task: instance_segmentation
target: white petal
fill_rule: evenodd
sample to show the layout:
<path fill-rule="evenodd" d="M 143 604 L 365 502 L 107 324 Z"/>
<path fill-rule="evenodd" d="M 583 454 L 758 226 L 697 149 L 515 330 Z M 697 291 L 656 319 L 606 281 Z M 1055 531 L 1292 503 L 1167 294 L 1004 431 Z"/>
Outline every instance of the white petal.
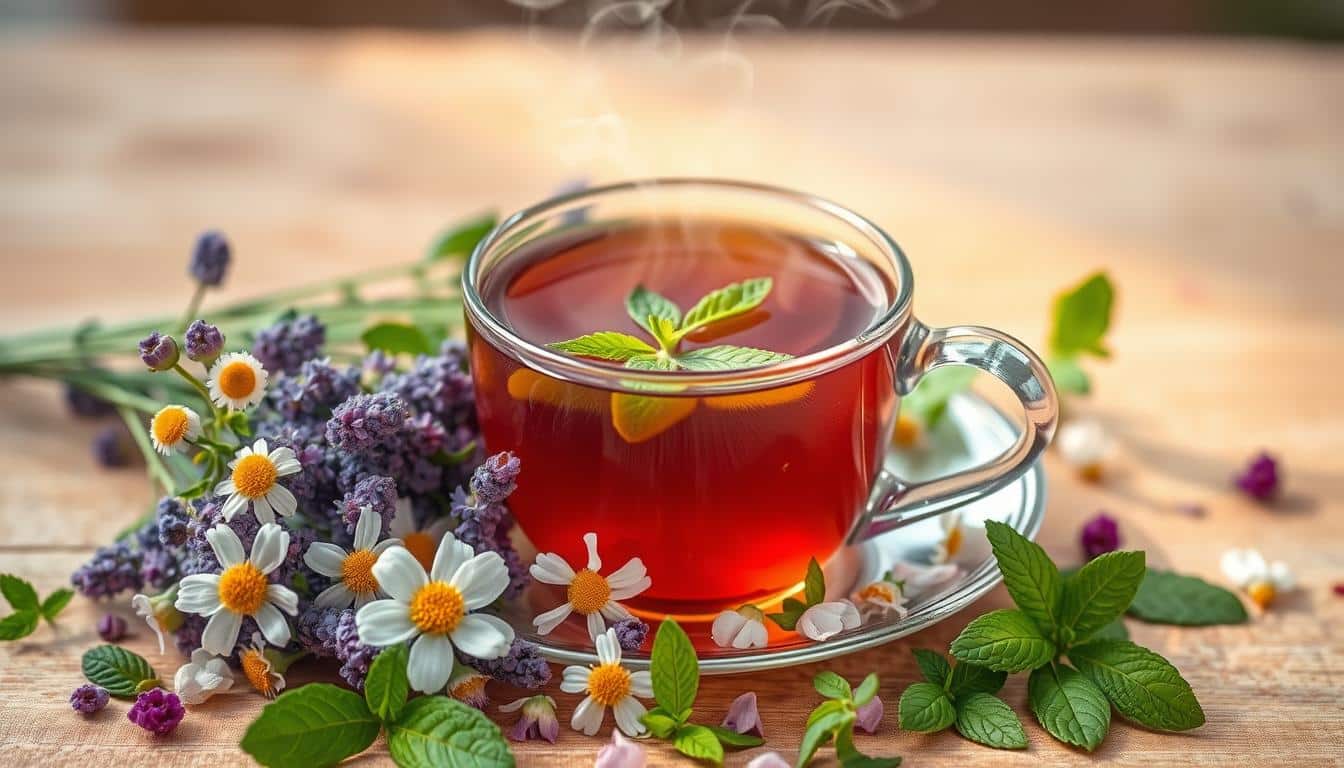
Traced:
<path fill-rule="evenodd" d="M 410 684 L 413 689 L 428 694 L 433 694 L 444 689 L 451 675 L 454 663 L 453 643 L 444 635 L 430 635 L 426 634 L 419 637 L 411 647 L 407 669 Z"/>
<path fill-rule="evenodd" d="M 241 623 L 241 616 L 227 610 L 222 610 L 215 613 L 208 622 L 202 634 L 202 648 L 215 655 L 222 656 L 228 656 L 232 654 L 236 645 Z"/>
<path fill-rule="evenodd" d="M 287 554 L 290 538 L 289 533 L 280 526 L 272 522 L 261 526 L 254 540 L 250 560 L 253 565 L 263 573 L 268 574 L 282 564 Z"/>
<path fill-rule="evenodd" d="M 533 624 L 540 635 L 547 635 L 552 631 L 572 613 L 572 607 L 567 601 L 556 608 L 538 615 L 533 620 Z"/>
<path fill-rule="evenodd" d="M 460 565 L 451 576 L 449 583 L 461 592 L 467 609 L 474 610 L 490 604 L 496 600 L 509 585 L 509 576 L 507 566 L 501 556 L 494 552 L 483 552 Z M 436 569 L 438 564 L 436 557 Z"/>
<path fill-rule="evenodd" d="M 262 634 L 271 645 L 282 647 L 288 644 L 291 638 L 291 630 L 286 620 L 277 607 L 269 603 L 263 603 L 253 617 L 257 624 Z"/>
<path fill-rule="evenodd" d="M 389 531 L 392 536 L 403 538 L 408 534 L 415 531 L 413 508 L 409 499 L 404 497 L 399 497 L 395 503 L 393 519 L 390 524 Z"/>
<path fill-rule="evenodd" d="M 753 620 L 749 620 L 735 638 L 734 647 L 739 649 L 752 648 L 765 648 L 768 643 L 768 631 L 763 622 Z"/>
<path fill-rule="evenodd" d="M 605 623 L 600 612 L 594 612 L 586 616 L 587 627 L 589 632 L 590 638 L 595 644 L 598 638 L 602 636 L 606 629 Z"/>
<path fill-rule="evenodd" d="M 392 547 L 404 547 L 404 543 L 401 539 L 395 538 L 389 538 L 374 544 L 371 550 L 375 555 L 381 555 L 383 552 Z"/>
<path fill-rule="evenodd" d="M 279 447 L 270 451 L 267 455 L 268 460 L 279 469 L 281 464 L 285 464 L 290 462 L 297 463 L 296 453 L 289 447 Z"/>
<path fill-rule="evenodd" d="M 651 680 L 651 672 L 647 670 L 642 670 L 631 673 L 631 690 L 634 696 L 645 698 L 650 698 L 654 695 Z"/>
<path fill-rule="evenodd" d="M 361 508 L 354 533 L 353 546 L 354 550 L 370 550 L 376 543 L 381 530 L 381 517 L 372 510 L 371 506 L 366 505 Z"/>
<path fill-rule="evenodd" d="M 514 639 L 514 631 L 508 623 L 496 617 L 484 614 L 476 613 L 465 616 L 451 634 L 452 644 L 467 654 L 482 660 L 487 660 L 499 658 L 507 654 Z"/>
<path fill-rule="evenodd" d="M 206 532 L 206 537 L 219 563 L 225 568 L 242 563 L 246 558 L 245 550 L 238 536 L 229 526 L 220 524 L 213 527 Z"/>
<path fill-rule="evenodd" d="M 372 601 L 356 613 L 357 634 L 361 642 L 368 645 L 383 647 L 402 643 L 419 633 L 419 629 L 410 620 L 408 607 L 403 603 L 390 599 Z"/>
<path fill-rule="evenodd" d="M 528 701 L 530 697 L 524 697 L 505 704 L 499 705 L 498 710 L 504 713 L 511 713 L 519 710 Z"/>
<path fill-rule="evenodd" d="M 218 594 L 219 575 L 214 574 L 193 574 L 183 578 L 179 584 L 179 589 L 174 605 L 180 612 L 208 616 L 212 615 L 222 607 Z M 153 620 L 153 609 L 150 607 L 146 618 Z"/>
<path fill-rule="evenodd" d="M 231 521 L 236 515 L 245 510 L 247 503 L 247 499 L 235 490 L 231 494 L 225 502 L 221 509 L 221 512 L 226 522 Z"/>
<path fill-rule="evenodd" d="M 275 524 L 275 513 L 265 496 L 251 500 L 254 515 L 261 525 Z"/>
<path fill-rule="evenodd" d="M 632 558 L 627 563 L 607 577 L 608 584 L 615 590 L 634 585 L 646 578 L 647 571 L 640 558 Z"/>
<path fill-rule="evenodd" d="M 560 685 L 561 690 L 566 693 L 575 694 L 581 693 L 587 690 L 591 670 L 587 667 L 573 665 L 565 667 Z"/>
<path fill-rule="evenodd" d="M 716 617 L 711 626 L 711 637 L 716 645 L 723 647 L 733 647 L 735 639 L 740 631 L 747 623 L 746 617 L 733 610 L 725 610 Z"/>
<path fill-rule="evenodd" d="M 324 542 L 316 542 L 310 545 L 303 558 L 305 563 L 312 569 L 323 576 L 332 577 L 341 577 L 343 573 L 343 563 L 348 553 L 339 546 Z"/>
<path fill-rule="evenodd" d="M 590 695 L 584 699 L 575 709 L 571 718 L 571 727 L 589 736 L 595 735 L 601 727 L 605 714 L 605 707 L 597 703 Z"/>
<path fill-rule="evenodd" d="M 621 650 L 614 629 L 608 629 L 595 638 L 596 653 L 600 664 L 606 664 L 619 663 L 621 656 Z"/>
<path fill-rule="evenodd" d="M 647 711 L 644 705 L 632 697 L 627 696 L 615 705 L 614 710 L 615 717 L 618 728 L 627 735 L 633 738 L 637 738 L 645 734 L 647 730 L 640 719 Z"/>
<path fill-rule="evenodd" d="M 600 571 L 602 562 L 598 554 L 597 545 L 597 535 L 594 531 L 584 534 L 583 539 L 587 548 L 588 554 L 587 569 L 596 572 Z"/>
<path fill-rule="evenodd" d="M 630 612 L 619 604 L 611 600 L 609 600 L 599 609 L 603 617 L 614 622 L 631 617 Z"/>
<path fill-rule="evenodd" d="M 274 510 L 278 516 L 288 516 L 294 514 L 297 508 L 297 500 L 293 493 L 282 485 L 277 484 L 265 495 L 265 500 Z"/>
<path fill-rule="evenodd" d="M 645 576 L 639 580 L 618 588 L 613 587 L 610 596 L 611 600 L 624 600 L 639 594 L 648 589 L 651 585 L 651 577 Z"/>
<path fill-rule="evenodd" d="M 298 596 L 289 588 L 280 584 L 268 584 L 266 592 L 266 600 L 289 615 L 296 615 L 298 610 Z"/>
<path fill-rule="evenodd" d="M 214 495 L 221 496 L 226 496 L 234 494 L 238 491 L 231 478 L 228 478 L 217 484 L 214 489 Z M 232 463 L 229 465 L 232 467 Z"/>
<path fill-rule="evenodd" d="M 264 438 L 258 438 L 254 443 L 252 447 L 252 452 L 264 456 L 268 455 L 268 449 L 267 444 Z"/>
<path fill-rule="evenodd" d="M 314 600 L 315 605 L 321 608 L 334 609 L 342 609 L 350 607 L 356 596 L 341 582 L 337 582 L 321 592 Z"/>
<path fill-rule="evenodd" d="M 1275 561 L 1268 566 L 1268 575 L 1271 582 L 1278 591 L 1285 591 L 1293 589 L 1295 585 L 1295 578 L 1285 562 L 1279 561 Z"/>
<path fill-rule="evenodd" d="M 575 576 L 575 572 L 562 558 L 552 553 L 543 553 L 538 555 L 529 570 L 534 579 L 543 583 L 566 586 L 570 584 Z"/>
<path fill-rule="evenodd" d="M 404 603 L 409 603 L 417 591 L 427 583 L 428 579 L 422 566 L 404 547 L 396 547 L 387 550 L 377 560 L 372 567 L 372 572 L 381 589 L 392 597 Z"/>
<path fill-rule="evenodd" d="M 476 555 L 472 547 L 449 535 L 442 538 L 429 574 L 431 579 L 435 581 L 450 582 L 454 575 L 462 565 Z"/>
<path fill-rule="evenodd" d="M 376 593 L 352 593 L 354 598 L 353 605 L 354 609 L 357 610 L 378 598 Z"/>

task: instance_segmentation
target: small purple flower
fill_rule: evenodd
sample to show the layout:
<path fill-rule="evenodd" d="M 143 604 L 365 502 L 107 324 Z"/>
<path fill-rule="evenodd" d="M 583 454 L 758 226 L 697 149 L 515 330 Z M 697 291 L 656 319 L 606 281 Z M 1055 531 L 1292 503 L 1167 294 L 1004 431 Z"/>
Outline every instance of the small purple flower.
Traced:
<path fill-rule="evenodd" d="M 1235 483 L 1238 488 L 1250 497 L 1262 502 L 1268 501 L 1277 495 L 1280 482 L 1278 467 L 1275 458 L 1266 452 L 1262 452 L 1253 458 L 1241 474 L 1235 478 Z"/>
<path fill-rule="evenodd" d="M 462 661 L 494 680 L 516 687 L 532 690 L 540 688 L 548 683 L 551 677 L 550 667 L 536 645 L 520 638 L 515 638 L 507 655 L 496 659 L 482 660 L 463 654 Z"/>
<path fill-rule="evenodd" d="M 336 629 L 337 659 L 343 663 L 339 675 L 355 690 L 362 691 L 372 661 L 381 652 L 382 648 L 366 645 L 360 642 L 355 619 L 355 611 L 347 609 L 342 611 Z"/>
<path fill-rule="evenodd" d="M 1115 519 L 1104 513 L 1099 513 L 1085 524 L 1081 531 L 1080 540 L 1086 557 L 1089 561 L 1103 554 L 1114 551 L 1119 547 L 1120 539 L 1117 523 Z"/>
<path fill-rule="evenodd" d="M 362 375 L 367 382 L 379 382 L 387 374 L 395 370 L 397 363 L 395 357 L 380 349 L 375 349 L 366 356 L 361 365 Z"/>
<path fill-rule="evenodd" d="M 298 373 L 304 362 L 319 356 L 320 351 L 326 340 L 326 327 L 311 313 L 281 320 L 268 327 L 258 331 L 251 351 L 267 371 L 294 374 Z"/>
<path fill-rule="evenodd" d="M 87 715 L 99 711 L 105 707 L 109 699 L 109 693 L 104 688 L 90 684 L 85 684 L 74 689 L 69 698 L 71 707 L 76 711 Z"/>
<path fill-rule="evenodd" d="M 354 395 L 336 407 L 327 423 L 326 434 L 327 441 L 335 448 L 355 454 L 366 453 L 389 444 L 402 428 L 408 418 L 406 403 L 395 395 L 384 393 Z"/>
<path fill-rule="evenodd" d="M 187 358 L 202 363 L 208 367 L 222 352 L 224 344 L 224 337 L 218 328 L 202 320 L 198 319 L 191 323 L 184 335 L 184 341 Z"/>
<path fill-rule="evenodd" d="M 164 371 L 171 370 L 178 362 L 180 358 L 180 352 L 177 342 L 173 337 L 154 331 L 140 341 L 138 347 L 141 360 L 151 371 Z"/>
<path fill-rule="evenodd" d="M 127 715 L 129 720 L 144 729 L 156 735 L 163 736 L 174 730 L 184 717 L 185 710 L 178 696 L 161 688 L 155 688 L 139 694 Z"/>
<path fill-rule="evenodd" d="M 723 727 L 740 734 L 747 734 L 759 737 L 764 736 L 759 714 L 756 694 L 752 692 L 746 692 L 737 697 L 731 704 L 723 722 Z"/>
<path fill-rule="evenodd" d="M 106 613 L 99 620 L 96 626 L 99 636 L 106 641 L 115 642 L 123 638 L 127 631 L 127 622 L 120 616 L 110 613 Z"/>
<path fill-rule="evenodd" d="M 641 647 L 649 631 L 649 625 L 637 617 L 631 617 L 619 620 L 613 624 L 620 648 L 625 651 L 635 651 Z"/>
<path fill-rule="evenodd" d="M 519 699 L 499 707 L 499 711 L 507 713 L 521 710 L 520 720 L 508 731 L 509 739 L 516 741 L 526 741 L 532 739 L 544 739 L 553 745 L 557 741 L 559 730 L 559 724 L 555 709 L 555 700 L 548 695 L 540 695 Z"/>
<path fill-rule="evenodd" d="M 120 425 L 111 425 L 100 430 L 95 436 L 91 443 L 92 452 L 97 463 L 106 468 L 118 468 L 130 465 L 132 454 L 125 440 L 125 428 Z"/>
<path fill-rule="evenodd" d="M 337 630 L 343 613 L 341 609 L 324 608 L 312 605 L 300 613 L 297 622 L 297 641 L 303 649 L 320 658 L 337 657 Z"/>
<path fill-rule="evenodd" d="M 481 466 L 476 469 L 470 483 L 470 487 L 480 503 L 493 504 L 501 502 L 515 490 L 517 477 L 520 471 L 520 460 L 509 451 L 489 456 Z"/>
<path fill-rule="evenodd" d="M 393 478 L 376 475 L 372 475 L 360 480 L 351 491 L 345 494 L 339 505 L 341 519 L 345 522 L 346 531 L 349 535 L 354 533 L 362 508 L 367 506 L 382 519 L 380 536 L 386 535 L 396 511 L 397 487 Z"/>
<path fill-rule="evenodd" d="M 72 585 L 83 595 L 91 598 L 112 597 L 126 591 L 137 591 L 143 588 L 143 580 L 140 573 L 141 561 L 140 553 L 131 549 L 127 542 L 120 541 L 97 550 L 91 560 L 75 571 L 71 577 Z"/>
<path fill-rule="evenodd" d="M 884 714 L 884 705 L 880 697 L 875 695 L 870 701 L 857 709 L 855 726 L 870 734 L 875 733 L 879 726 Z"/>
<path fill-rule="evenodd" d="M 68 408 L 78 418 L 91 420 L 106 417 L 115 413 L 115 407 L 109 402 L 80 388 L 67 384 L 65 388 L 65 400 Z"/>
<path fill-rule="evenodd" d="M 203 233 L 199 236 L 194 247 L 189 267 L 189 274 L 200 283 L 207 286 L 218 286 L 223 282 L 231 257 L 231 246 L 222 233 L 211 230 Z"/>
<path fill-rule="evenodd" d="M 184 504 L 174 497 L 166 497 L 160 500 L 156 508 L 155 524 L 159 543 L 164 546 L 182 546 L 190 535 L 191 518 Z"/>

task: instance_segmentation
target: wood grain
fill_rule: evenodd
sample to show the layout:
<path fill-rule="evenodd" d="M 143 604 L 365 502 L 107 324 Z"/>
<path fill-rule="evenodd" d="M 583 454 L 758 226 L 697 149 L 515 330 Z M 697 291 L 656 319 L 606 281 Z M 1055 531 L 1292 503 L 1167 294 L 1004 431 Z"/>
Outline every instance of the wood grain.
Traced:
<path fill-rule="evenodd" d="M 1124 445 L 1104 486 L 1086 485 L 1049 457 L 1050 501 L 1043 543 L 1061 561 L 1077 560 L 1079 523 L 1101 508 L 1120 517 L 1127 546 L 1146 548 L 1152 561 L 1217 579 L 1217 557 L 1228 546 L 1255 546 L 1294 565 L 1302 588 L 1243 627 L 1186 630 L 1133 624 L 1135 639 L 1170 657 L 1194 685 L 1209 722 L 1191 735 L 1157 735 L 1119 722 L 1094 757 L 1060 746 L 1028 721 L 1029 752 L 1009 755 L 973 746 L 951 733 L 919 737 L 895 728 L 894 699 L 914 677 L 910 647 L 944 647 L 969 616 L 1007 601 L 1000 589 L 957 618 L 911 638 L 827 665 L 854 679 L 877 670 L 891 713 L 865 750 L 905 755 L 910 764 L 1338 765 L 1344 762 L 1344 602 L 1330 587 L 1344 578 L 1344 398 L 1338 385 L 1344 330 L 1339 257 L 1344 241 L 1344 54 L 1289 44 L 815 37 L 742 44 L 735 60 L 705 41 L 689 40 L 675 64 L 588 69 L 565 38 L 530 41 L 503 32 L 441 37 L 381 34 L 180 33 L 5 36 L 0 46 L 0 259 L 0 321 L 9 331 L 90 316 L 120 318 L 182 306 L 186 247 L 200 228 L 223 227 L 237 246 L 228 296 L 414 256 L 454 216 L 536 200 L 566 178 L 703 173 L 762 180 L 806 189 L 847 203 L 889 228 L 910 254 L 918 273 L 917 310 L 927 323 L 979 322 L 1039 342 L 1050 296 L 1091 269 L 1106 267 L 1122 290 L 1112 363 L 1096 368 L 1094 401 L 1074 407 L 1108 421 Z M 96 427 L 68 420 L 53 389 L 0 382 L 0 566 L 49 590 L 152 500 L 139 473 L 99 471 L 85 447 Z M 85 722 L 65 704 L 102 607 L 77 598 L 57 629 L 0 648 L 0 749 L 16 764 L 226 765 L 248 762 L 234 745 L 262 701 L 231 694 L 192 712 L 174 737 L 156 742 L 125 722 L 122 703 Z M 716 720 L 740 691 L 758 691 L 771 748 L 795 752 L 816 667 L 705 680 L 700 711 Z M 1286 496 L 1274 507 L 1256 506 L 1230 491 L 1227 477 L 1262 446 L 1278 452 L 1286 469 Z M 588 765 L 600 743 L 565 730 L 559 744 L 519 747 L 522 764 Z M 156 656 L 143 629 L 129 644 L 170 674 L 180 660 Z M 1005 697 L 1025 716 L 1023 680 L 1010 681 Z M 1207 507 L 1202 519 L 1175 512 L 1185 502 Z M 387 762 L 381 743 L 358 763 Z M 671 752 L 651 745 L 653 763 L 672 762 Z M 577 702 L 560 694 L 562 717 Z"/>

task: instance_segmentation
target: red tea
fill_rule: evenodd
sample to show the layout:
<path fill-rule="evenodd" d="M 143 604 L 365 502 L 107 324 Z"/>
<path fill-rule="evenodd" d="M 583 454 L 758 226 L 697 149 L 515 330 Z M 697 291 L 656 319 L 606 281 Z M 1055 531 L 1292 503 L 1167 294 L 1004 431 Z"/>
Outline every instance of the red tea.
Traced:
<path fill-rule="evenodd" d="M 771 389 L 712 396 L 669 396 L 655 421 L 632 424 L 612 402 L 623 395 L 559 381 L 524 366 L 473 334 L 471 348 L 481 429 L 490 450 L 511 449 L 521 457 L 527 478 L 509 500 L 518 522 L 538 550 L 557 552 L 572 563 L 585 562 L 582 534 L 595 530 L 608 569 L 640 556 L 647 568 L 653 587 L 626 603 L 635 608 L 677 614 L 704 613 L 779 594 L 798 583 L 811 556 L 823 562 L 839 549 L 868 496 L 896 411 L 890 363 L 885 348 L 805 382 Z M 626 313 L 625 298 L 639 284 L 687 308 L 710 291 L 751 278 L 772 277 L 773 287 L 755 310 L 686 336 L 682 350 L 727 343 L 801 356 L 849 341 L 869 326 L 888 304 L 893 287 L 864 261 L 833 255 L 817 244 L 781 232 L 705 221 L 634 224 L 534 243 L 507 256 L 487 274 L 480 290 L 488 311 L 520 337 L 542 345 L 598 331 L 619 331 L 654 342 Z"/>

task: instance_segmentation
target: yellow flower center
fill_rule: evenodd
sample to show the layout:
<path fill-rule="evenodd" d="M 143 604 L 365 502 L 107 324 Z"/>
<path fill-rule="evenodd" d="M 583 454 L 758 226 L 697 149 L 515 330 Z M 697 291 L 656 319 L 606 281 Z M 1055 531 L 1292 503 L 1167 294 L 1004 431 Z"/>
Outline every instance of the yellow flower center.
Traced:
<path fill-rule="evenodd" d="M 265 600 L 268 584 L 266 576 L 249 561 L 228 567 L 220 576 L 218 588 L 219 598 L 224 607 L 234 613 L 244 615 L 255 615 Z"/>
<path fill-rule="evenodd" d="M 348 589 L 357 594 L 367 594 L 375 592 L 379 586 L 377 581 L 372 572 L 372 568 L 378 558 L 371 550 L 363 549 L 351 553 L 342 561 L 342 579 L 344 584 Z"/>
<path fill-rule="evenodd" d="M 261 498 L 267 494 L 273 487 L 278 476 L 276 468 L 267 456 L 256 454 L 251 454 L 239 460 L 232 473 L 232 480 L 235 486 L 241 494 L 251 499 Z"/>
<path fill-rule="evenodd" d="M 893 435 L 893 443 L 898 446 L 903 447 L 909 447 L 914 445 L 918 440 L 920 433 L 920 427 L 917 421 L 903 414 L 899 416 Z"/>
<path fill-rule="evenodd" d="M 568 587 L 568 600 L 575 611 L 585 615 L 596 612 L 610 600 L 611 588 L 606 578 L 588 569 L 583 569 L 577 573 Z"/>
<path fill-rule="evenodd" d="M 431 570 L 434 558 L 437 551 L 437 544 L 431 535 L 424 532 L 416 531 L 402 536 L 402 542 L 404 546 L 422 566 L 427 571 Z"/>
<path fill-rule="evenodd" d="M 948 533 L 944 546 L 947 558 L 950 559 L 956 556 L 962 546 L 963 540 L 963 535 L 959 524 L 951 529 Z"/>
<path fill-rule="evenodd" d="M 243 361 L 235 361 L 227 364 L 222 368 L 217 377 L 217 381 L 220 391 L 227 397 L 231 399 L 245 399 L 253 393 L 256 385 L 256 375 L 251 366 Z"/>
<path fill-rule="evenodd" d="M 410 603 L 409 614 L 412 621 L 424 634 L 448 634 L 455 630 L 466 614 L 464 599 L 458 589 L 446 583 L 434 581 L 422 587 L 414 594 Z"/>
<path fill-rule="evenodd" d="M 883 582 L 874 582 L 861 589 L 857 596 L 863 601 L 881 601 L 889 603 L 896 603 L 895 589 L 889 583 Z"/>
<path fill-rule="evenodd" d="M 1093 462 L 1079 468 L 1079 474 L 1084 481 L 1095 483 L 1100 482 L 1103 478 L 1104 473 L 1102 464 L 1099 462 Z"/>
<path fill-rule="evenodd" d="M 240 665 L 245 676 L 254 689 L 266 696 L 272 698 L 276 695 L 271 676 L 271 665 L 262 652 L 254 648 L 245 651 L 241 654 Z"/>
<path fill-rule="evenodd" d="M 1272 602 L 1276 596 L 1276 589 L 1272 583 L 1263 581 L 1251 584 L 1247 589 L 1247 593 L 1254 603 L 1262 609 L 1266 609 Z"/>
<path fill-rule="evenodd" d="M 455 698 L 461 700 L 466 700 L 474 698 L 479 698 L 483 693 L 486 683 L 491 679 L 483 675 L 470 675 L 460 682 L 450 688 L 450 694 Z"/>
<path fill-rule="evenodd" d="M 631 673 L 616 663 L 601 664 L 591 670 L 588 682 L 588 690 L 593 699 L 598 703 L 607 707 L 614 706 L 630 694 L 631 686 Z"/>
<path fill-rule="evenodd" d="M 170 446 L 178 443 L 188 434 L 190 423 L 186 411 L 178 406 L 161 409 L 154 417 L 151 424 L 151 430 L 155 438 L 160 444 Z"/>

